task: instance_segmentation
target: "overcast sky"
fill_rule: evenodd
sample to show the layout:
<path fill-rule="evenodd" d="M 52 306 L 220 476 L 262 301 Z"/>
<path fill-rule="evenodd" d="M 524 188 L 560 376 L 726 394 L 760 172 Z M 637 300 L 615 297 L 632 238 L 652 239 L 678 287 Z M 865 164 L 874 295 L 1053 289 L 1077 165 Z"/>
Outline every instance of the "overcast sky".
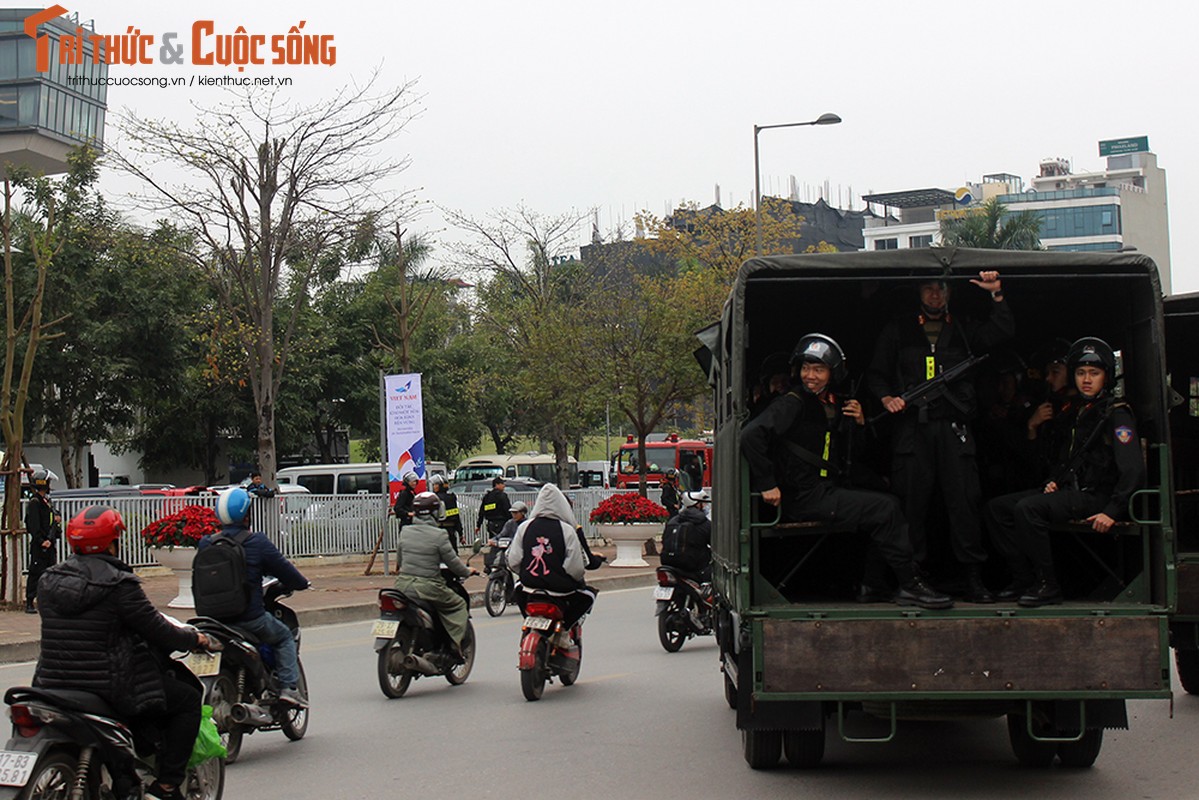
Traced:
<path fill-rule="evenodd" d="M 477 215 L 520 203 L 549 214 L 599 207 L 605 231 L 644 207 L 657 215 L 685 199 L 709 204 L 719 183 L 724 206 L 750 202 L 753 179 L 752 126 L 809 120 L 830 111 L 844 118 L 842 125 L 765 131 L 760 138 L 763 192 L 785 194 L 789 175 L 813 187 L 829 182 L 832 202 L 862 208 L 861 194 L 934 186 L 949 189 L 999 171 L 1031 179 L 1043 157 L 1068 157 L 1076 172 L 1103 169 L 1098 140 L 1145 135 L 1168 175 L 1174 292 L 1199 291 L 1195 217 L 1199 211 L 1196 139 L 1197 5 L 1180 2 L 1088 0 L 1084 2 L 875 2 L 527 2 L 341 4 L 330 2 L 59 2 L 104 32 L 187 33 L 197 18 L 213 19 L 217 32 L 283 33 L 303 19 L 306 33 L 333 33 L 338 52 L 335 66 L 250 67 L 244 75 L 292 75 L 297 100 L 318 100 L 379 65 L 389 84 L 416 79 L 421 111 L 394 143 L 396 155 L 409 155 L 412 166 L 394 180 L 396 189 L 417 188 L 419 199 Z M 191 103 L 220 103 L 221 88 L 116 87 L 109 91 L 110 122 L 122 108 L 185 122 L 195 114 Z M 111 75 L 237 75 L 236 68 L 179 66 L 113 67 Z M 448 237 L 436 212 L 427 212 L 409 227 Z M 119 195 L 133 188 L 127 179 L 107 178 L 107 187 Z"/>

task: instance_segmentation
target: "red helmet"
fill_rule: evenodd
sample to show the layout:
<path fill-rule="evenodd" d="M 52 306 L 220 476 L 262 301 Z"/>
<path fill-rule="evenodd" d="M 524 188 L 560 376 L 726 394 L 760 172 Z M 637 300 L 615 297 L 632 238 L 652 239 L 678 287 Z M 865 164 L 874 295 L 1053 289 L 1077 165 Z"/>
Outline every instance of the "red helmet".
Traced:
<path fill-rule="evenodd" d="M 105 551 L 113 541 L 117 539 L 126 528 L 125 524 L 119 513 L 110 507 L 97 505 L 86 508 L 69 521 L 67 528 L 67 538 L 72 548 L 76 553 L 87 554 L 99 553 Z"/>

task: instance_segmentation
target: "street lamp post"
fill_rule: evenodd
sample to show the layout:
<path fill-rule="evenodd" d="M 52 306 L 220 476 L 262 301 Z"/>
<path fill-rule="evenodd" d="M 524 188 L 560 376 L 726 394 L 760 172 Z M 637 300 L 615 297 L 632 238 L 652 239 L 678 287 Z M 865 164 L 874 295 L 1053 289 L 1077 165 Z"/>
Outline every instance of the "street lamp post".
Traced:
<path fill-rule="evenodd" d="M 759 132 L 766 129 L 805 126 L 839 124 L 842 120 L 837 114 L 825 113 L 815 120 L 802 122 L 766 125 L 754 125 L 754 172 L 755 192 L 754 196 L 755 204 L 755 255 L 760 256 L 762 244 L 760 223 L 761 218 L 759 152 L 758 137 Z"/>

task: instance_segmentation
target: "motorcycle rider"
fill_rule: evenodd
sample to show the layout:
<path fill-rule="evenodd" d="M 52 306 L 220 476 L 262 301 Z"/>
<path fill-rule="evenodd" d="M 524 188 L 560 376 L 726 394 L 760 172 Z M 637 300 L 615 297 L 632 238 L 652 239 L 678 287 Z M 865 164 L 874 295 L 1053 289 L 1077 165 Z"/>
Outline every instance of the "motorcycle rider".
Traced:
<path fill-rule="evenodd" d="M 446 530 L 452 547 L 456 549 L 463 544 L 463 528 L 456 494 L 450 490 L 450 485 L 445 476 L 439 473 L 434 473 L 429 480 L 431 491 L 435 492 L 442 504 L 444 515 L 440 525 Z"/>
<path fill-rule="evenodd" d="M 510 541 L 515 537 L 516 531 L 520 524 L 524 522 L 527 516 L 528 510 L 527 504 L 522 501 L 516 501 L 510 508 L 511 519 L 506 522 L 500 532 L 487 542 L 491 549 L 484 555 L 485 563 L 484 574 L 490 574 L 498 553 L 498 541 L 506 538 Z"/>
<path fill-rule="evenodd" d="M 466 566 L 452 547 L 438 523 L 441 512 L 441 502 L 434 492 L 423 492 L 415 496 L 413 503 L 414 521 L 403 528 L 400 534 L 397 558 L 399 574 L 393 587 L 404 594 L 427 601 L 437 610 L 446 633 L 450 637 L 457 657 L 462 658 L 461 645 L 466 634 L 469 615 L 467 604 L 460 595 L 448 586 L 440 571 L 442 563 L 460 579 L 479 574 L 477 570 Z"/>
<path fill-rule="evenodd" d="M 153 723 L 164 733 L 158 760 L 158 776 L 144 797 L 160 800 L 182 799 L 178 786 L 184 781 L 186 767 L 200 725 L 202 695 L 193 678 L 168 657 L 172 651 L 207 649 L 208 637 L 192 628 L 172 624 L 152 606 L 131 567 L 118 557 L 120 536 L 126 527 L 119 513 L 106 506 L 89 506 L 67 523 L 67 538 L 74 555 L 43 573 L 38 592 L 38 605 L 41 615 L 41 651 L 33 683 L 38 688 L 84 690 L 98 695 L 135 725 Z M 118 769 L 113 773 L 114 787 L 119 798 L 140 797 L 140 781 Z"/>
<path fill-rule="evenodd" d="M 280 702 L 299 707 L 307 707 L 307 699 L 298 689 L 299 672 L 297 644 L 288 625 L 265 611 L 262 587 L 263 577 L 274 576 L 289 590 L 304 590 L 311 584 L 262 532 L 253 531 L 242 544 L 246 562 L 246 578 L 249 596 L 245 611 L 235 619 L 224 619 L 220 621 L 246 631 L 273 648 L 276 660 L 275 674 L 280 686 Z M 216 510 L 223 527 L 218 536 L 234 536 L 248 528 L 252 496 L 240 486 L 220 494 Z M 212 544 L 213 536 L 205 536 L 198 542 L 198 549 L 203 550 Z"/>
<path fill-rule="evenodd" d="M 482 525 L 486 522 L 489 538 L 494 538 L 502 529 L 508 520 L 511 506 L 511 502 L 505 491 L 505 479 L 501 476 L 497 476 L 492 481 L 493 488 L 483 496 L 480 504 L 474 537 L 478 539 Z"/>
<path fill-rule="evenodd" d="M 682 496 L 683 511 L 667 522 L 667 527 L 686 523 L 690 532 L 687 541 L 689 551 L 697 554 L 683 562 L 678 560 L 674 553 L 662 548 L 661 564 L 681 570 L 685 574 L 703 583 L 711 582 L 711 523 L 705 512 L 705 506 L 711 499 L 705 490 L 685 492 Z M 701 543 L 703 547 L 692 547 Z"/>
<path fill-rule="evenodd" d="M 509 569 L 517 574 L 523 590 L 517 601 L 523 613 L 529 594 L 541 593 L 553 596 L 561 605 L 565 624 L 571 629 L 592 607 L 597 591 L 584 583 L 584 573 L 589 561 L 578 534 L 571 506 L 562 491 L 555 484 L 545 484 L 539 491 L 531 517 L 519 526 L 506 553 Z"/>
<path fill-rule="evenodd" d="M 28 535 L 29 558 L 25 613 L 32 614 L 37 613 L 34 604 L 38 589 L 39 578 L 55 561 L 57 542 L 61 533 L 61 520 L 49 501 L 50 481 L 48 470 L 41 469 L 33 473 L 31 480 L 33 494 L 27 504 L 24 521 Z"/>
<path fill-rule="evenodd" d="M 406 525 L 411 524 L 413 520 L 412 504 L 416 494 L 419 478 L 415 472 L 409 471 L 402 476 L 402 486 L 397 494 L 393 509 L 394 514 L 398 521 L 401 529 Z"/>

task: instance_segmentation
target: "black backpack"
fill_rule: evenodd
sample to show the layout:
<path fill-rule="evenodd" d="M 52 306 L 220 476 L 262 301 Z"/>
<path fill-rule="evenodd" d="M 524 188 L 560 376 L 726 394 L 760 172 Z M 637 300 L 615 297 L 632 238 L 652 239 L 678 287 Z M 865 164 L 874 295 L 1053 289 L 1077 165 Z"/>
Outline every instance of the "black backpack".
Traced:
<path fill-rule="evenodd" d="M 251 534 L 247 529 L 229 536 L 223 532 L 212 537 L 208 546 L 198 552 L 193 561 L 193 590 L 197 615 L 219 619 L 235 619 L 244 614 L 249 604 L 250 591 L 247 576 L 247 567 L 244 544 Z"/>
<path fill-rule="evenodd" d="M 660 558 L 661 564 L 688 571 L 696 571 L 703 568 L 707 560 L 707 548 L 690 521 L 675 517 L 668 522 L 662 536 L 662 547 Z"/>

